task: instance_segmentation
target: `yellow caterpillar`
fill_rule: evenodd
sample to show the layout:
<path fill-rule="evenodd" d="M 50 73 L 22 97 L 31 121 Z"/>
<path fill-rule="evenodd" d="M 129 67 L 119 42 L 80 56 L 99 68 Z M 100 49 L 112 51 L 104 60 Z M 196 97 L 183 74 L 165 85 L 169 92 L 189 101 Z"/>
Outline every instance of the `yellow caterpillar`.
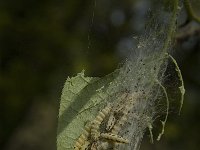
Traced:
<path fill-rule="evenodd" d="M 84 131 L 83 132 L 79 137 L 75 143 L 74 148 L 76 150 L 83 150 L 88 148 L 90 144 L 90 142 L 88 142 L 88 137 L 91 136 L 91 139 L 94 141 L 97 141 L 100 135 L 99 129 L 100 125 L 109 112 L 110 112 L 111 108 L 110 104 L 108 104 L 103 110 L 99 111 L 99 112 L 95 118 L 92 122 L 92 123 L 85 127 Z M 94 145 L 94 142 L 93 143 L 92 145 Z"/>
<path fill-rule="evenodd" d="M 116 120 L 115 115 L 120 113 L 120 111 L 121 113 L 124 107 L 125 101 L 128 94 L 125 92 L 123 93 L 122 94 L 119 98 L 120 98 L 120 100 L 116 105 L 115 107 L 114 105 L 114 108 L 110 114 L 107 124 L 106 129 L 108 131 L 110 131 L 113 127 L 116 122 Z"/>
<path fill-rule="evenodd" d="M 91 131 L 91 138 L 96 141 L 96 139 L 97 141 L 100 135 L 100 132 L 98 131 L 101 124 L 104 119 L 109 113 L 111 109 L 111 105 L 109 104 L 101 111 L 100 111 L 94 120 L 93 122 L 92 120 Z"/>
<path fill-rule="evenodd" d="M 112 134 L 118 134 L 118 133 L 121 129 L 121 128 L 125 123 L 127 120 L 128 115 L 129 111 L 133 108 L 135 100 L 137 99 L 140 94 L 136 93 L 129 95 L 126 99 L 127 102 L 126 102 L 122 112 L 123 116 L 120 118 L 119 119 L 115 125 L 113 127 L 111 131 Z"/>
<path fill-rule="evenodd" d="M 127 144 L 130 142 L 126 139 L 125 139 L 122 137 L 121 136 L 110 133 L 102 133 L 101 132 L 100 137 L 103 141 L 99 140 L 97 144 L 96 144 L 94 149 L 91 148 L 91 150 L 102 150 L 113 149 L 113 145 L 114 146 L 117 144 Z"/>
<path fill-rule="evenodd" d="M 122 137 L 118 135 L 110 133 L 101 133 L 101 135 L 100 136 L 105 139 L 112 140 L 113 142 L 124 143 L 128 144 L 130 142 L 126 139 L 125 139 Z"/>
<path fill-rule="evenodd" d="M 86 145 L 89 145 L 88 141 L 87 141 L 90 134 L 91 125 L 87 125 L 84 130 L 83 132 L 79 137 L 75 143 L 74 148 L 76 150 L 82 150 L 83 147 L 86 147 Z"/>

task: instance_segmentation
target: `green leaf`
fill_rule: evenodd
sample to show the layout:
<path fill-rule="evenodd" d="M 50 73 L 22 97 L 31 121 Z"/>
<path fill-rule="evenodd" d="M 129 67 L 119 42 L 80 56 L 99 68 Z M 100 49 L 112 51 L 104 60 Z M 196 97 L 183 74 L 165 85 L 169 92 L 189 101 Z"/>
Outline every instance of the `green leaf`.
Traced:
<path fill-rule="evenodd" d="M 75 142 L 82 132 L 86 124 L 94 118 L 99 110 L 100 106 L 106 104 L 107 97 L 110 95 L 106 92 L 110 84 L 117 74 L 117 71 L 109 75 L 108 75 L 101 79 L 96 77 L 85 77 L 84 75 L 84 71 L 83 71 L 76 76 L 71 78 L 68 78 L 64 86 L 62 93 L 60 105 L 58 124 L 57 139 L 57 149 L 60 150 L 73 149 L 74 144 Z"/>

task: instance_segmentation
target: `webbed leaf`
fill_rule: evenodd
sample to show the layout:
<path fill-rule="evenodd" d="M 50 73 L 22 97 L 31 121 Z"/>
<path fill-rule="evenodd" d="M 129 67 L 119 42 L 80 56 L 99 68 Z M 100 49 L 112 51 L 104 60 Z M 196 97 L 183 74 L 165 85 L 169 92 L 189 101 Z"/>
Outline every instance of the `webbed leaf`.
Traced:
<path fill-rule="evenodd" d="M 162 123 L 162 130 L 159 136 L 158 140 L 164 132 L 164 127 L 168 116 L 169 102 L 167 94 L 164 86 L 162 86 L 165 76 L 165 72 L 167 65 L 166 53 L 172 48 L 171 41 L 176 28 L 176 23 L 178 8 L 178 0 L 170 1 L 165 0 L 158 3 L 154 0 L 152 0 L 153 10 L 153 14 L 149 22 L 150 24 L 146 31 L 148 34 L 141 35 L 139 38 L 137 47 L 131 52 L 127 59 L 120 68 L 113 73 L 103 78 L 95 78 L 85 77 L 83 72 L 72 78 L 67 80 L 62 93 L 60 106 L 58 127 L 57 144 L 58 150 L 68 149 L 72 150 L 75 143 L 79 137 L 83 132 L 85 125 L 90 122 L 93 121 L 99 111 L 111 102 L 112 106 L 117 107 L 119 103 L 120 95 L 121 94 L 125 93 L 134 99 L 134 101 L 130 98 L 126 98 L 122 99 L 124 103 L 122 103 L 124 110 L 126 110 L 126 104 L 132 104 L 131 111 L 122 111 L 117 118 L 120 123 L 120 115 L 126 118 L 122 128 L 121 126 L 117 134 L 131 141 L 127 144 L 122 144 L 115 147 L 117 149 L 138 150 L 146 128 L 149 127 L 151 131 L 154 118 L 155 118 L 157 104 L 159 103 L 159 96 L 161 96 L 160 87 L 162 88 L 167 100 L 167 111 L 165 119 Z M 104 128 L 98 131 L 101 133 L 107 132 Z M 184 92 L 182 89 L 182 95 L 181 104 L 182 106 Z M 90 142 L 96 142 L 91 137 Z M 134 94 L 139 94 L 138 99 Z M 102 143 L 102 142 L 99 138 L 97 142 Z M 182 81 L 182 75 L 178 74 Z M 152 132 L 150 137 L 153 137 Z"/>
<path fill-rule="evenodd" d="M 70 78 L 67 79 L 63 89 L 61 99 L 60 106 L 58 123 L 57 140 L 57 149 L 60 150 L 69 149 L 73 149 L 74 144 L 75 142 L 82 132 L 86 124 L 92 120 L 95 116 L 99 110 L 101 104 L 105 104 L 107 99 L 108 95 L 106 92 L 107 88 L 112 80 L 115 78 L 116 72 L 109 75 L 101 79 L 96 77 L 86 77 L 84 76 L 84 72 L 80 72 L 77 76 Z"/>

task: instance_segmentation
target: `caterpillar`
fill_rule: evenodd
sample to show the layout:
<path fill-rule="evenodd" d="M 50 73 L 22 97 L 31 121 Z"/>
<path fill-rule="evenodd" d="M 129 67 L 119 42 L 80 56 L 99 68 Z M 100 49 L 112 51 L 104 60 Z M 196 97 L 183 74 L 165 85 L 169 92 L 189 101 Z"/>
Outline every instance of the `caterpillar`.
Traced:
<path fill-rule="evenodd" d="M 116 114 L 118 114 L 123 110 L 124 104 L 126 102 L 124 102 L 128 94 L 125 92 L 120 96 L 120 100 L 116 105 L 115 107 L 114 105 L 114 108 L 111 113 L 108 120 L 106 128 L 107 131 L 110 131 L 113 127 L 116 121 Z"/>
<path fill-rule="evenodd" d="M 99 112 L 95 119 L 94 120 L 93 122 L 92 120 L 91 131 L 91 138 L 95 141 L 97 141 L 100 135 L 100 132 L 98 131 L 101 124 L 104 119 L 109 113 L 111 109 L 111 105 L 109 103 L 103 110 L 99 111 Z"/>
<path fill-rule="evenodd" d="M 128 115 L 129 111 L 133 108 L 135 100 L 137 99 L 140 94 L 136 93 L 134 93 L 130 95 L 126 98 L 127 103 L 126 103 L 122 112 L 123 116 L 120 118 L 119 119 L 115 125 L 113 127 L 111 131 L 112 134 L 118 134 L 118 133 L 121 129 L 121 128 L 127 120 Z"/>
<path fill-rule="evenodd" d="M 122 112 L 123 114 L 123 115 L 113 127 L 111 131 L 112 134 L 117 135 L 121 129 L 123 125 L 124 125 L 128 118 L 127 119 L 128 115 L 128 114 L 133 107 L 135 102 L 141 94 L 139 91 L 139 93 L 137 92 L 138 93 L 129 94 L 127 98 L 126 99 L 127 102 L 124 104 L 124 108 Z M 114 143 L 113 147 L 116 148 L 116 147 L 118 144 L 119 143 Z"/>
<path fill-rule="evenodd" d="M 128 144 L 130 142 L 126 139 L 125 139 L 122 137 L 118 135 L 110 133 L 101 133 L 101 135 L 100 136 L 105 139 L 112 140 L 114 142 L 120 143 L 124 143 Z"/>
<path fill-rule="evenodd" d="M 92 144 L 88 141 L 87 140 L 83 146 L 82 146 L 80 150 L 88 150 L 89 149 L 89 145 Z"/>
<path fill-rule="evenodd" d="M 93 122 L 92 120 L 91 131 L 91 139 L 93 140 L 93 144 L 92 142 L 90 149 L 93 150 L 104 149 L 109 147 L 110 146 L 109 143 L 117 142 L 120 143 L 128 143 L 129 141 L 121 137 L 121 136 L 110 133 L 101 133 L 98 131 L 101 124 L 105 117 L 110 113 L 111 109 L 111 105 L 109 103 L 104 109 L 100 111 L 94 120 Z M 102 140 L 110 140 L 106 142 L 101 143 L 103 142 L 100 140 Z M 114 116 L 113 117 L 115 120 Z"/>
<path fill-rule="evenodd" d="M 103 142 L 99 143 L 98 147 L 97 145 L 97 150 L 106 150 L 112 148 L 111 146 L 113 145 L 109 146 L 111 145 L 106 141 L 107 142 Z"/>
<path fill-rule="evenodd" d="M 106 130 L 109 131 L 112 129 L 116 121 L 116 119 L 113 113 L 112 113 L 109 118 L 107 123 Z"/>
<path fill-rule="evenodd" d="M 108 131 L 112 130 L 111 131 L 110 133 L 101 133 L 101 137 L 105 139 L 112 140 L 109 142 L 107 141 L 100 144 L 99 147 L 105 149 L 112 145 L 112 147 L 115 146 L 120 143 L 124 143 L 127 144 L 128 142 L 128 140 L 123 138 L 124 137 L 119 136 L 118 133 L 121 129 L 121 128 L 127 120 L 127 118 L 129 111 L 133 108 L 135 99 L 140 95 L 138 93 L 130 94 L 126 92 L 125 94 L 124 92 L 122 96 L 120 96 L 121 99 L 114 108 L 111 113 L 108 120 L 106 128 L 107 132 Z"/>
<path fill-rule="evenodd" d="M 115 144 L 127 144 L 130 142 L 126 139 L 125 139 L 122 137 L 121 136 L 110 133 L 102 133 L 101 132 L 100 137 L 103 141 L 100 141 L 100 139 L 96 145 L 95 144 L 95 149 L 90 148 L 92 149 L 90 150 L 104 150 L 113 149 L 113 146 L 115 146 Z"/>
<path fill-rule="evenodd" d="M 90 124 L 86 126 L 83 132 L 79 137 L 75 143 L 74 148 L 76 150 L 80 150 L 87 149 L 90 143 L 88 142 L 88 138 L 91 134 L 91 139 L 95 141 L 99 138 L 100 134 L 99 129 L 99 127 L 103 120 L 107 115 L 110 112 L 111 108 L 110 104 L 108 104 L 103 110 L 99 111 L 99 112 L 95 118 Z"/>
<path fill-rule="evenodd" d="M 89 146 L 87 139 L 88 141 L 89 134 L 90 136 L 91 124 L 88 125 L 86 125 L 84 131 L 83 132 L 79 137 L 75 143 L 74 148 L 76 150 L 83 150 L 81 149 L 85 146 L 83 145 L 86 145 L 88 144 Z"/>
<path fill-rule="evenodd" d="M 105 118 L 110 112 L 112 109 L 110 104 L 108 104 L 105 108 L 100 111 L 99 112 L 95 118 L 91 123 L 90 125 L 85 127 L 84 133 L 80 135 L 80 136 L 76 142 L 74 148 L 76 150 L 81 150 L 88 149 L 89 146 L 91 150 L 96 150 L 97 148 L 97 141 L 99 141 L 99 137 L 100 138 L 104 140 L 110 140 L 111 144 L 112 142 L 123 143 L 129 143 L 129 141 L 118 135 L 118 133 L 125 122 L 126 122 L 128 113 L 132 108 L 135 97 L 130 97 L 130 94 L 127 98 L 128 93 L 124 94 L 123 95 L 121 98 L 122 98 L 118 104 L 113 108 L 115 108 L 111 114 L 109 118 L 107 123 L 106 130 L 111 130 L 111 132 L 109 133 L 100 133 L 99 130 L 101 124 Z M 114 113 L 121 113 L 122 115 L 116 123 L 116 119 L 114 115 Z M 88 137 L 91 136 L 90 139 L 93 142 L 89 143 L 88 141 Z M 108 143 L 109 142 L 104 142 L 104 144 Z"/>

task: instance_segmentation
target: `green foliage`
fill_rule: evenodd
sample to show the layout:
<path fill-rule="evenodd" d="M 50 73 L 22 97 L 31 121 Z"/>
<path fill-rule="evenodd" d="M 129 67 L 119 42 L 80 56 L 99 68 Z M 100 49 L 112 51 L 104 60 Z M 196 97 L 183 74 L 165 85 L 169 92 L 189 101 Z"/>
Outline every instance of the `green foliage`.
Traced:
<path fill-rule="evenodd" d="M 68 78 L 63 89 L 60 105 L 59 116 L 58 128 L 57 145 L 58 150 L 71 149 L 73 149 L 74 143 L 83 131 L 85 125 L 93 119 L 98 111 L 99 111 L 100 105 L 105 103 L 108 98 L 109 93 L 105 93 L 110 83 L 115 77 L 117 73 L 117 72 L 111 74 L 107 76 L 102 79 L 90 77 L 86 77 L 84 76 L 84 72 L 80 72 L 76 77 Z"/>

